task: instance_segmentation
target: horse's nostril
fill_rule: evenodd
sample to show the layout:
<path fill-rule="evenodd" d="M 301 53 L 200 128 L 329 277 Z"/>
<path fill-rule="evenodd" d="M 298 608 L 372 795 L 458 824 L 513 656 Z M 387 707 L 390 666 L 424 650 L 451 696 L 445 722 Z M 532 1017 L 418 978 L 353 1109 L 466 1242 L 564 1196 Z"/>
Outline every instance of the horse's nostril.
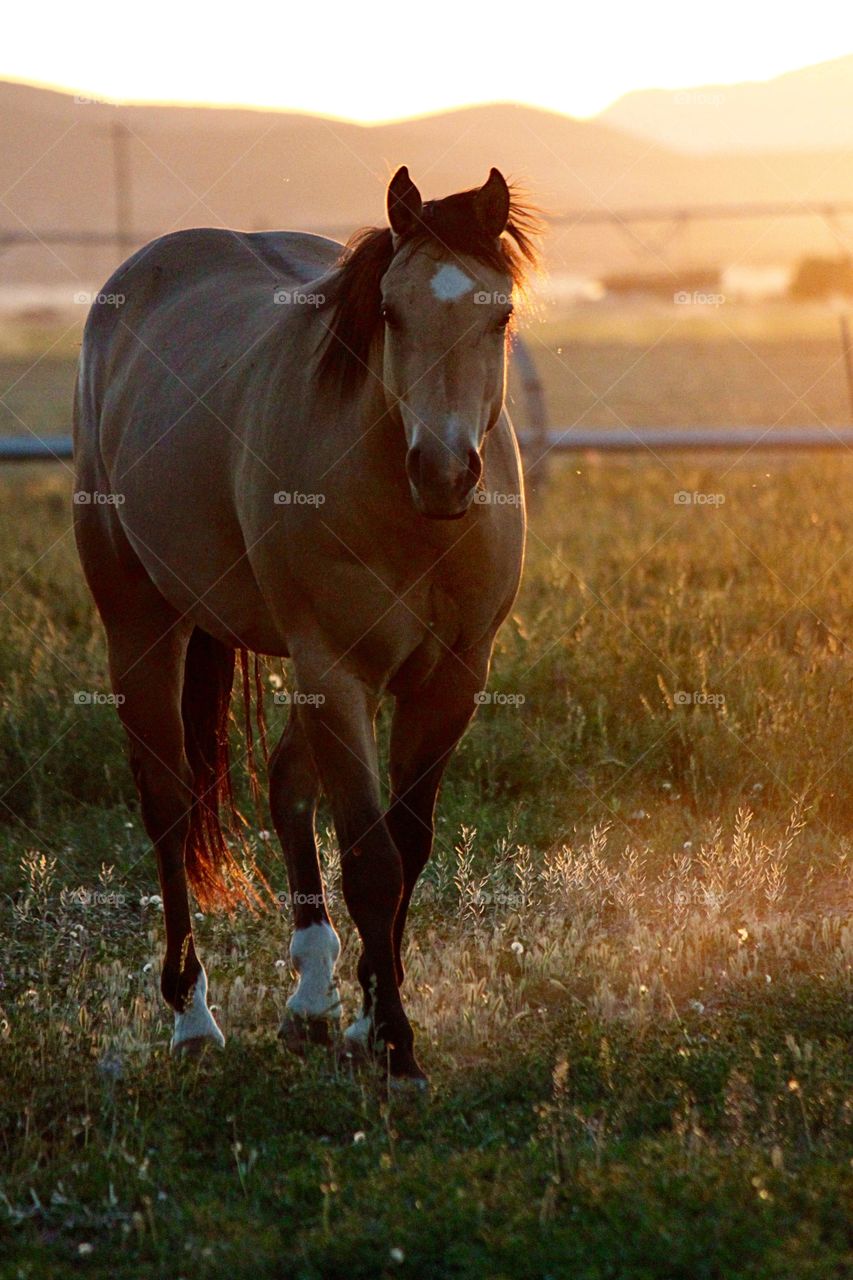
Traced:
<path fill-rule="evenodd" d="M 434 502 L 460 501 L 468 497 L 480 478 L 483 466 L 479 453 L 471 448 L 460 455 L 446 446 L 427 442 L 426 446 L 414 445 L 409 449 L 406 458 L 406 472 L 411 486 L 416 492 Z"/>

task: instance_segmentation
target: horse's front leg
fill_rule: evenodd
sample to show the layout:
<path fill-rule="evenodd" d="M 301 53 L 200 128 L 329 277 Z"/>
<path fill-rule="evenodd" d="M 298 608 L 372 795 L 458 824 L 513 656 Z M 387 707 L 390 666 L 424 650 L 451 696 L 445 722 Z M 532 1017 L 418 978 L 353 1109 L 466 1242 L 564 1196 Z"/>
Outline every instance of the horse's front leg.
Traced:
<path fill-rule="evenodd" d="M 455 748 L 476 709 L 479 694 L 486 688 L 491 652 L 490 637 L 487 642 L 459 654 L 448 651 L 428 681 L 410 696 L 399 696 L 392 723 L 390 747 L 391 804 L 387 816 L 388 827 L 401 856 L 403 867 L 403 892 L 394 927 L 395 956 L 399 984 L 403 983 L 402 946 L 409 903 L 417 881 L 431 854 L 434 840 L 434 810 L 443 774 Z"/>
<path fill-rule="evenodd" d="M 365 1019 L 357 1030 L 366 1031 L 369 1044 L 386 1060 L 393 1080 L 426 1081 L 413 1051 L 413 1033 L 402 1005 L 397 977 L 393 931 L 395 918 L 402 899 L 404 879 L 400 855 L 389 832 L 383 812 L 374 726 L 377 698 L 341 661 L 314 646 L 308 659 L 294 655 L 302 723 L 332 812 L 341 851 L 342 884 L 345 902 L 364 946 L 358 975 L 364 991 Z"/>

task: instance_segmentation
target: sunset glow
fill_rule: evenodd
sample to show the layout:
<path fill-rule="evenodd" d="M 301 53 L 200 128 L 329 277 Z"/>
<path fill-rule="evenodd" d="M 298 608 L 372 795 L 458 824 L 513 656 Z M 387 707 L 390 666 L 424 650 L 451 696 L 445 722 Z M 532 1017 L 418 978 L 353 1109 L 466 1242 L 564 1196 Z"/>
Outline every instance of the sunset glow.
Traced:
<path fill-rule="evenodd" d="M 263 2 L 234 10 L 229 24 L 222 9 L 152 0 L 132 25 L 114 5 L 97 0 L 80 8 L 61 5 L 14 7 L 5 15 L 0 77 L 29 81 L 118 100 L 187 102 L 283 108 L 365 121 L 379 121 L 485 101 L 512 100 L 580 116 L 593 115 L 627 91 L 654 86 L 667 88 L 766 79 L 808 64 L 839 57 L 853 50 L 853 14 L 819 0 L 810 6 L 808 25 L 799 11 L 740 4 L 725 0 L 698 20 L 695 11 L 667 0 L 634 9 L 609 1 L 581 13 L 535 1 L 526 5 L 463 6 L 436 0 L 425 18 L 423 8 L 381 2 L 367 7 L 335 2 L 320 9 Z"/>

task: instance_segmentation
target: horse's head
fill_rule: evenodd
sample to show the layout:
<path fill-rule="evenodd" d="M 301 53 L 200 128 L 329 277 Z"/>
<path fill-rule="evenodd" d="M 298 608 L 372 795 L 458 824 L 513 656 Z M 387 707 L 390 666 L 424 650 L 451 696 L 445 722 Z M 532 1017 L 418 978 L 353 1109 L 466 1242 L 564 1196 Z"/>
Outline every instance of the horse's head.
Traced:
<path fill-rule="evenodd" d="M 369 375 L 381 381 L 388 413 L 399 422 L 407 446 L 406 471 L 416 509 L 427 517 L 451 519 L 467 512 L 483 467 L 482 450 L 487 431 L 498 421 L 505 392 L 507 328 L 513 311 L 513 287 L 523 283 L 526 265 L 537 261 L 533 238 L 541 229 L 535 211 L 518 197 L 495 167 L 483 186 L 424 203 L 405 166 L 395 173 L 387 189 L 388 227 L 361 231 L 347 245 L 330 292 L 319 371 L 321 379 L 336 382 L 344 395 L 353 392 Z"/>
<path fill-rule="evenodd" d="M 405 167 L 397 171 L 387 190 L 387 207 L 395 254 L 381 282 L 381 314 L 384 324 L 383 381 L 390 406 L 401 418 L 407 445 L 406 470 L 415 506 L 424 516 L 453 519 L 466 513 L 482 470 L 481 450 L 486 434 L 501 413 L 505 389 L 507 328 L 513 311 L 511 273 L 498 258 L 490 263 L 450 247 L 459 236 L 442 241 L 441 224 L 449 215 L 470 226 L 472 247 L 480 240 L 497 246 L 510 218 L 510 193 L 503 176 L 494 168 L 483 187 L 446 200 L 438 217 L 422 200 Z"/>

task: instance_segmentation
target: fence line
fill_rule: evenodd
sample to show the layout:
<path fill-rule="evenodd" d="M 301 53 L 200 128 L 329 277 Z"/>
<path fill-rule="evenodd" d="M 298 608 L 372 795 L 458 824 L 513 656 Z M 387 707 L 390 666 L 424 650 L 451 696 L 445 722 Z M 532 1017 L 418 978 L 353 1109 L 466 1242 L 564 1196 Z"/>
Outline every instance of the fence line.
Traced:
<path fill-rule="evenodd" d="M 688 222 L 772 218 L 818 218 L 832 225 L 843 216 L 853 214 L 853 200 L 818 200 L 813 202 L 752 202 L 616 208 L 583 208 L 544 215 L 544 220 L 552 226 L 595 224 L 623 225 L 629 223 L 647 222 L 684 224 Z M 37 231 L 26 228 L 0 229 L 0 248 L 27 243 L 60 244 L 92 246 L 112 244 L 118 247 L 139 247 L 156 237 L 156 233 L 146 234 L 125 229 L 84 230 L 49 228 Z M 346 238 L 354 230 L 351 223 L 312 224 L 311 229 L 314 233 Z"/>
<path fill-rule="evenodd" d="M 594 429 L 556 428 L 541 430 L 521 428 L 517 432 L 527 467 L 538 472 L 537 463 L 543 456 L 588 451 L 607 453 L 715 452 L 753 450 L 794 452 L 805 451 L 853 449 L 853 428 L 797 427 L 794 428 L 734 427 L 690 428 L 602 428 Z M 34 436 L 13 436 L 0 439 L 0 463 L 21 463 L 67 461 L 73 456 L 71 435 L 58 435 L 42 439 Z"/>

